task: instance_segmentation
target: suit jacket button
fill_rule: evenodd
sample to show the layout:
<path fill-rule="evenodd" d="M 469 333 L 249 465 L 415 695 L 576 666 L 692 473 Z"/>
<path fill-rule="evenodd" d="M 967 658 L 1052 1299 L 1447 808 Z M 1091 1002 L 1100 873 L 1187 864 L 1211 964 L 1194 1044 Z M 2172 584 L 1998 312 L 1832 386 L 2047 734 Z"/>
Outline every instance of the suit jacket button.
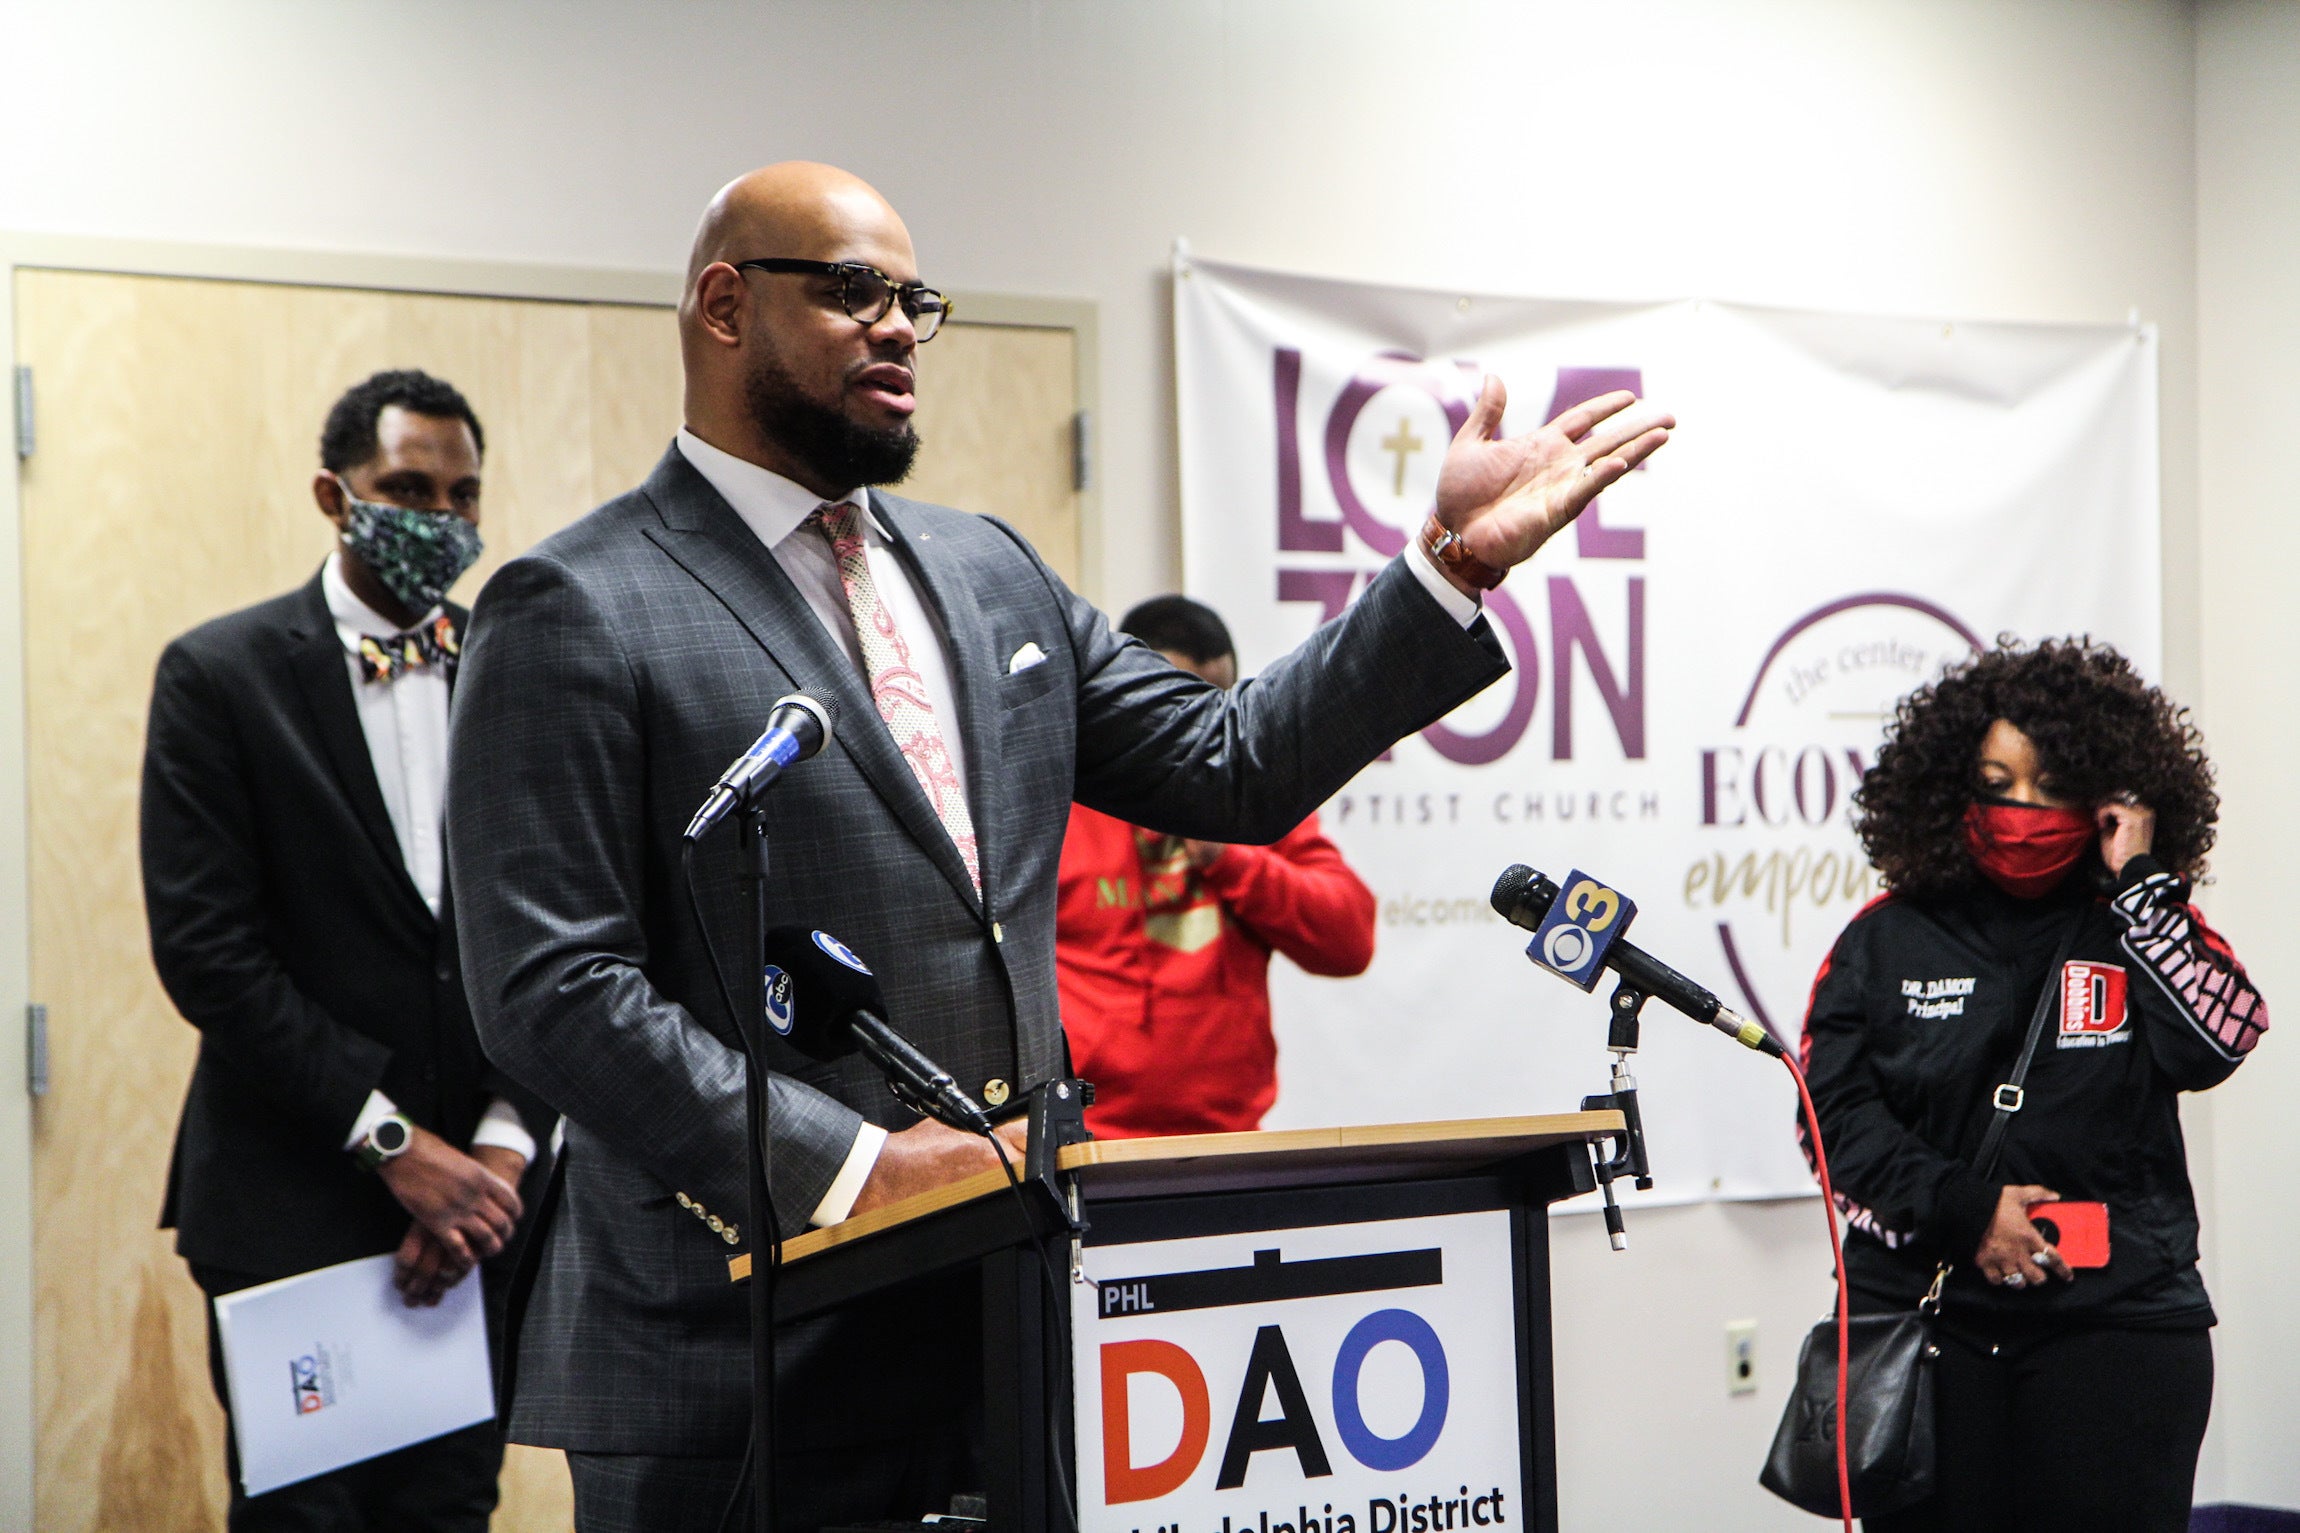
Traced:
<path fill-rule="evenodd" d="M 455 972 L 451 966 L 443 962 L 435 966 L 435 979 L 442 983 L 451 982 L 455 977 Z"/>
<path fill-rule="evenodd" d="M 1000 1078 L 992 1078 L 985 1083 L 982 1094 L 984 1102 L 993 1107 L 1002 1106 L 1008 1101 L 1011 1094 L 1011 1088 L 1008 1082 Z"/>
<path fill-rule="evenodd" d="M 1003 943 L 1003 924 L 993 921 L 991 928 L 991 933 L 995 943 Z"/>

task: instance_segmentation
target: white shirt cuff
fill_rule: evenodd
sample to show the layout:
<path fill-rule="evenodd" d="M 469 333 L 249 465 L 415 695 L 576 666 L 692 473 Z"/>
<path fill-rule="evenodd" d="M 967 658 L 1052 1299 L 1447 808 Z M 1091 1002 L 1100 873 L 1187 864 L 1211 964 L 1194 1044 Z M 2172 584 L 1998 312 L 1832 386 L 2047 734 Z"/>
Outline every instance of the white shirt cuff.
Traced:
<path fill-rule="evenodd" d="M 859 1126 L 855 1139 L 841 1168 L 821 1201 L 810 1216 L 809 1223 L 818 1228 L 840 1223 L 848 1217 L 888 1137 L 887 1131 L 866 1121 Z"/>
<path fill-rule="evenodd" d="M 354 1122 L 343 1148 L 347 1152 L 353 1150 L 368 1137 L 378 1122 L 398 1111 L 394 1103 L 381 1092 L 372 1090 Z"/>
<path fill-rule="evenodd" d="M 1409 541 L 1402 557 L 1420 582 L 1448 613 L 1465 629 L 1474 623 L 1483 610 L 1478 600 L 1461 592 L 1438 568 L 1417 539 Z"/>
<path fill-rule="evenodd" d="M 514 1151 L 530 1164 L 536 1159 L 536 1144 L 516 1109 L 508 1099 L 498 1096 L 492 1100 L 480 1120 L 470 1142 L 473 1150 L 483 1146 L 494 1146 Z"/>

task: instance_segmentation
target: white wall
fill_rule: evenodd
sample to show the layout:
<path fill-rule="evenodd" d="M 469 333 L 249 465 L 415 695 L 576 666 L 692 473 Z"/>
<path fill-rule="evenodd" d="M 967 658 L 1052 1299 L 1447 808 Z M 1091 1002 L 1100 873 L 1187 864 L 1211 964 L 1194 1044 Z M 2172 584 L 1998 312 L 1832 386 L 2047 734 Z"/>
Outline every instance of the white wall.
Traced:
<path fill-rule="evenodd" d="M 2180 5 L 1991 0 L 1660 0 L 1635 6 L 1342 0 L 1061 4 L 952 0 L 868 5 L 568 0 L 548 6 L 410 0 L 307 6 L 289 0 L 87 1 L 69 6 L 16 5 L 0 61 L 0 224 L 44 230 L 630 266 L 676 265 L 702 200 L 726 177 L 775 156 L 830 157 L 876 180 L 911 220 L 928 273 L 949 286 L 1087 295 L 1104 305 L 1107 596 L 1119 603 L 1177 579 L 1164 259 L 1177 233 L 1211 256 L 1347 275 L 1504 291 L 1607 296 L 1677 295 L 1998 318 L 2120 320 L 2133 305 L 2166 327 L 2169 504 L 2183 529 L 2192 517 L 2189 39 Z"/>
<path fill-rule="evenodd" d="M 837 160 L 876 181 L 908 215 L 929 277 L 952 287 L 1088 296 L 1102 309 L 1103 596 L 1119 605 L 1177 580 L 1166 252 L 1179 233 L 1206 255 L 1381 280 L 1556 295 L 1673 295 L 2007 319 L 2121 320 L 2133 307 L 2163 328 L 2168 679 L 2192 695 L 2197 671 L 2193 80 L 2189 11 L 2171 1 L 2070 6 L 2059 0 L 1649 0 L 1637 5 L 1340 0 L 837 3 L 397 0 L 0 3 L 0 227 L 221 242 L 647 267 L 674 266 L 708 192 L 751 164 L 796 154 Z M 1662 1210 L 1634 1216 L 1632 1254 L 1612 1257 L 1586 1218 L 1558 1226 L 1561 1442 L 1568 1527 L 1804 1527 L 1753 1486 L 1797 1334 L 1825 1303 L 1827 1263 L 1815 1206 Z M 1760 1317 L 1765 1388 L 1755 1401 L 1724 1398 L 1722 1322 Z M 2233 858 L 2225 924 L 2255 949 L 2270 935 L 2237 900 Z M 1797 424 L 1783 413 L 1783 471 L 1793 471 Z"/>
<path fill-rule="evenodd" d="M 2294 792 L 2300 733 L 2290 659 L 2300 598 L 2300 215 L 2300 5 L 2266 2 L 2202 6 L 2197 21 L 2197 165 L 2202 523 L 2202 716 L 2216 749 L 2225 809 L 2211 914 L 2249 939 L 2239 950 L 2289 1030 L 2300 1011 L 2300 958 L 2290 940 L 2299 925 L 2300 802 Z M 2300 1311 L 2292 1302 L 2300 1245 L 2292 1182 L 2300 1161 L 2300 1052 L 2292 1035 L 2272 1035 L 2255 1059 L 2215 1096 L 2213 1156 L 2219 1216 L 2210 1276 L 2221 1318 L 2218 1395 L 2208 1465 L 2229 1501 L 2300 1508 L 2300 1455 L 2293 1451 L 2300 1414 Z"/>

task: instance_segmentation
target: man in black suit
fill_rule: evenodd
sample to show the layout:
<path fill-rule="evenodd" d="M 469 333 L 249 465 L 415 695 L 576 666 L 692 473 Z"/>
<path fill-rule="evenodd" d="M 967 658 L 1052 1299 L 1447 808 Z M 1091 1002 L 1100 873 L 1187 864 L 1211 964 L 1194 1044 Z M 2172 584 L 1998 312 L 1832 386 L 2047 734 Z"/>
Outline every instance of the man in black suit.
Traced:
<path fill-rule="evenodd" d="M 203 1036 L 172 1159 L 162 1221 L 208 1296 L 355 1258 L 396 1252 L 396 1281 L 408 1305 L 430 1304 L 513 1238 L 541 1114 L 526 1122 L 480 1054 L 460 981 L 441 837 L 449 689 L 466 613 L 443 602 L 446 589 L 477 555 L 482 432 L 458 391 L 418 371 L 381 372 L 347 392 L 327 417 L 313 496 L 340 533 L 338 550 L 303 588 L 199 626 L 162 653 L 151 706 L 141 798 L 143 875 L 154 962 L 172 1001 Z M 493 1421 L 249 1499 L 232 1475 L 231 1529 L 485 1529 L 495 1503 L 502 1437 Z M 218 1394 L 231 1409 L 210 1313 L 211 1358 Z"/>
<path fill-rule="evenodd" d="M 900 481 L 912 458 L 917 351 L 945 314 L 892 207 L 851 174 L 795 163 L 754 172 L 721 192 L 698 229 L 681 310 L 686 425 L 646 482 L 504 567 L 481 595 L 456 721 L 449 831 L 473 1009 L 491 1057 L 568 1114 L 563 1196 L 547 1230 L 522 1338 L 513 1436 L 567 1449 L 584 1533 L 714 1529 L 737 1483 L 750 1413 L 747 1309 L 725 1257 L 998 1165 L 986 1145 L 907 1111 L 860 1058 L 825 1065 L 771 1044 L 772 1196 L 782 1231 L 760 1230 L 746 1196 L 743 1064 L 710 957 L 744 952 L 745 918 L 726 836 L 702 849 L 700 926 L 681 890 L 681 830 L 726 763 L 751 743 L 778 694 L 801 689 L 831 706 L 835 737 L 765 802 L 775 852 L 768 915 L 833 931 L 877 969 L 895 1023 L 992 1106 L 1063 1072 L 1054 960 L 1056 867 L 1072 800 L 1177 835 L 1229 842 L 1275 841 L 1395 740 L 1440 717 L 1507 669 L 1475 598 L 1665 439 L 1668 421 L 1610 395 L 1523 436 L 1501 439 L 1502 388 L 1491 381 L 1444 465 L 1438 521 L 1337 620 L 1252 682 L 1225 693 L 1117 633 L 1004 523 L 864 488 Z M 979 1343 L 963 1282 L 930 1282 L 778 1332 L 779 1514 L 794 1529 L 938 1512 L 970 1473 L 964 1415 Z"/>

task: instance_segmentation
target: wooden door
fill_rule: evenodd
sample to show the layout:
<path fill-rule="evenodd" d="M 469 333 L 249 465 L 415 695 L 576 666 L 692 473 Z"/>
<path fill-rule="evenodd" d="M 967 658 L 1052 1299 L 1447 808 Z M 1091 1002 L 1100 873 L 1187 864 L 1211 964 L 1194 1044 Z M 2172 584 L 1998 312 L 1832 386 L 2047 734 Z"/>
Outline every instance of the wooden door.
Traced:
<path fill-rule="evenodd" d="M 39 409 L 38 452 L 22 465 L 33 996 L 49 1008 L 54 1083 L 34 1121 L 38 1527 L 55 1532 L 220 1530 L 225 1496 L 221 1415 L 208 1384 L 202 1299 L 156 1223 L 172 1134 L 197 1042 L 162 994 L 149 964 L 137 864 L 136 799 L 151 671 L 166 641 L 203 620 L 301 584 L 324 557 L 332 533 L 308 495 L 321 419 L 344 386 L 384 366 L 421 366 L 463 389 L 486 427 L 485 559 L 457 593 L 468 601 L 494 566 L 645 475 L 678 425 L 680 388 L 673 315 L 663 309 L 24 269 L 15 282 L 19 362 L 32 366 Z M 1074 389 L 1069 331 L 955 325 L 931 345 L 920 427 L 930 443 L 911 492 L 1010 515 L 1075 579 L 1079 530 L 1066 450 Z M 556 1452 L 513 1448 L 497 1529 L 565 1529 L 572 1522 L 564 1466 Z"/>
<path fill-rule="evenodd" d="M 1079 497 L 1073 478 L 1073 421 L 1077 411 L 1075 335 L 1067 329 L 964 324 L 955 320 L 918 353 L 919 429 L 923 445 L 915 472 L 898 490 L 909 497 L 997 515 L 1015 526 L 1074 589 L 1080 586 L 1082 550 Z"/>

